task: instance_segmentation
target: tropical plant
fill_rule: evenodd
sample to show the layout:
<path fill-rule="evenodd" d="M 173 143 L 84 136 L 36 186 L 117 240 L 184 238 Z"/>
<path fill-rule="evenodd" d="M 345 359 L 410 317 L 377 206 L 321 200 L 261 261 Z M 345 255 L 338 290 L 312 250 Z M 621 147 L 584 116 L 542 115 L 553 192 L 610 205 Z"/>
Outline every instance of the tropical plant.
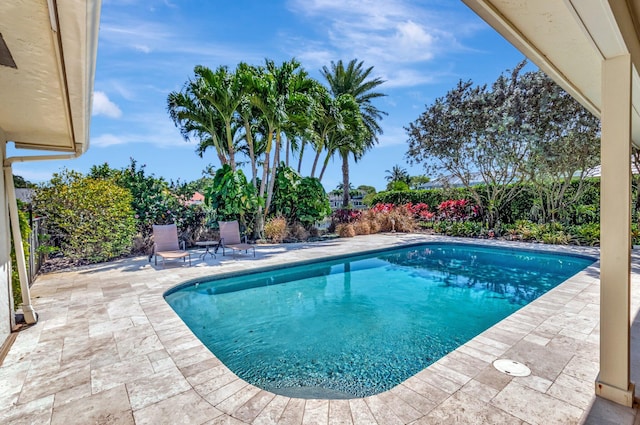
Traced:
<path fill-rule="evenodd" d="M 262 201 L 255 193 L 255 189 L 247 180 L 242 170 L 238 169 L 233 172 L 230 165 L 226 164 L 217 171 L 211 185 L 205 189 L 205 203 L 216 211 L 218 221 L 223 221 L 238 220 L 245 228 L 250 229 L 252 224 L 250 220 Z"/>
<path fill-rule="evenodd" d="M 263 158 L 262 162 L 263 170 L 258 193 L 258 197 L 265 198 L 264 211 L 260 205 L 258 209 L 256 228 L 258 235 L 262 232 L 264 220 L 271 206 L 275 181 L 276 166 L 280 161 L 279 157 L 282 143 L 283 134 L 289 134 L 286 140 L 289 141 L 292 134 L 296 134 L 305 124 L 312 102 L 310 96 L 313 86 L 306 72 L 296 60 L 285 61 L 279 67 L 274 61 L 267 59 L 263 68 L 259 68 L 246 82 L 250 92 L 248 99 L 253 106 L 260 110 L 264 137 Z M 271 156 L 272 150 L 274 155 L 272 161 Z"/>
<path fill-rule="evenodd" d="M 406 170 L 398 165 L 394 165 L 391 170 L 384 170 L 387 175 L 385 178 L 389 183 L 398 182 L 405 182 L 408 186 L 411 181 L 411 178 Z"/>
<path fill-rule="evenodd" d="M 286 217 L 291 225 L 296 222 L 300 222 L 307 228 L 317 221 L 322 219 L 331 213 L 330 206 L 327 195 L 318 179 L 309 177 L 303 179 L 294 169 L 285 166 L 283 162 L 277 171 L 272 208 L 276 216 L 282 216 Z"/>
<path fill-rule="evenodd" d="M 364 69 L 362 62 L 352 61 L 346 66 L 340 61 L 322 69 L 330 86 L 329 90 L 311 78 L 295 58 L 279 65 L 267 58 L 263 66 L 257 67 L 240 62 L 233 73 L 223 66 L 214 71 L 202 66 L 195 66 L 193 77 L 186 82 L 182 90 L 170 93 L 167 99 L 168 112 L 186 140 L 193 138 L 198 141 L 197 153 L 201 156 L 210 148 L 214 148 L 222 166 L 227 164 L 235 171 L 236 153 L 243 153 L 250 159 L 252 176 L 251 181 L 264 204 L 259 204 L 256 216 L 256 236 L 260 237 L 266 217 L 271 214 L 277 166 L 284 147 L 284 164 L 289 166 L 291 153 L 297 150 L 299 154 L 299 170 L 305 146 L 311 143 L 316 151 L 311 176 L 315 176 L 322 151 L 328 152 L 318 178 L 323 176 L 330 158 L 338 152 L 343 160 L 343 181 L 348 181 L 348 159 L 352 154 L 356 161 L 377 141 L 377 135 L 382 132 L 377 121 L 385 114 L 372 105 L 371 100 L 384 95 L 373 91 L 383 80 L 369 78 L 372 68 Z M 258 166 L 262 166 L 262 174 L 258 176 Z"/>
<path fill-rule="evenodd" d="M 349 205 L 349 172 L 348 159 L 351 154 L 356 162 L 359 158 L 378 141 L 378 135 L 383 133 L 379 122 L 386 113 L 380 110 L 371 102 L 375 99 L 386 95 L 374 90 L 385 81 L 380 78 L 369 78 L 374 67 L 363 68 L 363 62 L 353 59 L 345 66 L 342 60 L 332 62 L 330 67 L 324 66 L 321 71 L 328 84 L 331 94 L 337 99 L 343 95 L 350 95 L 358 106 L 363 128 L 356 132 L 352 131 L 358 129 L 359 125 L 352 126 L 351 132 L 337 134 L 329 144 L 329 152 L 339 152 L 342 160 L 342 168 L 344 188 L 343 195 L 343 209 Z"/>
<path fill-rule="evenodd" d="M 204 92 L 206 83 L 197 77 L 188 80 L 181 91 L 175 91 L 170 93 L 167 98 L 167 110 L 176 127 L 178 127 L 185 141 L 189 141 L 192 136 L 198 141 L 196 152 L 201 158 L 209 147 L 214 148 L 220 164 L 228 164 L 228 146 L 225 146 L 225 124 L 217 109 L 210 103 Z"/>
<path fill-rule="evenodd" d="M 332 212 L 332 221 L 335 223 L 350 223 L 355 221 L 359 219 L 362 215 L 362 210 L 339 209 Z"/>

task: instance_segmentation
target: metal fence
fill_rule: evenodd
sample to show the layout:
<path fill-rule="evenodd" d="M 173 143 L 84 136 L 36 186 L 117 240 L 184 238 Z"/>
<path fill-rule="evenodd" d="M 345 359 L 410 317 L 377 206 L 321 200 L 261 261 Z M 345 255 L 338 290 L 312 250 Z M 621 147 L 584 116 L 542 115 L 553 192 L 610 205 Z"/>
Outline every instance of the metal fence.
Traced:
<path fill-rule="evenodd" d="M 45 229 L 44 225 L 45 219 L 44 217 L 30 219 L 31 229 L 31 233 L 29 239 L 29 265 L 28 269 L 29 285 L 33 283 L 35 277 L 44 261 L 44 255 L 39 251 L 40 242 L 43 238 L 42 237 L 45 233 Z"/>

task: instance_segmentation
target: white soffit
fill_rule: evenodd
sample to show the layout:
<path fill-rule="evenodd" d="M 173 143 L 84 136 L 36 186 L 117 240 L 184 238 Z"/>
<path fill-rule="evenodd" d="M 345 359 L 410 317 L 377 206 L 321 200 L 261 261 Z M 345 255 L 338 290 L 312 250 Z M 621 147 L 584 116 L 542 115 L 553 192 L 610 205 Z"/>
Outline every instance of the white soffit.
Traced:
<path fill-rule="evenodd" d="M 88 148 L 91 105 L 95 67 L 100 7 L 101 0 L 12 0 L 0 2 L 0 34 L 4 43 L 0 42 L 0 64 L 2 62 L 2 43 L 8 51 L 16 67 L 0 65 L 0 129 L 7 141 L 12 141 L 20 148 L 83 153 Z"/>
<path fill-rule="evenodd" d="M 637 72 L 640 62 L 640 47 L 637 36 L 638 7 L 623 0 L 611 0 L 614 11 L 607 0 L 461 0 L 467 5 L 595 115 L 600 116 L 602 80 L 602 60 L 630 52 L 634 54 L 633 90 L 632 95 L 633 107 L 633 141 L 640 146 L 640 78 Z"/>

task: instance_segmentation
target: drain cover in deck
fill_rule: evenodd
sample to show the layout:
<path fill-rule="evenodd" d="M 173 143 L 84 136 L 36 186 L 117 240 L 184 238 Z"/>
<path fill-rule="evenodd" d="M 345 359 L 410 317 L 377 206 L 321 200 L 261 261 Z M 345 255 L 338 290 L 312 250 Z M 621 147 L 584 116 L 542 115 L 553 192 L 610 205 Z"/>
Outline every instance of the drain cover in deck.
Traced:
<path fill-rule="evenodd" d="M 528 376 L 531 374 L 531 370 L 525 365 L 516 361 L 508 359 L 499 359 L 493 362 L 493 366 L 499 371 L 503 373 L 507 374 L 511 376 L 522 377 Z"/>

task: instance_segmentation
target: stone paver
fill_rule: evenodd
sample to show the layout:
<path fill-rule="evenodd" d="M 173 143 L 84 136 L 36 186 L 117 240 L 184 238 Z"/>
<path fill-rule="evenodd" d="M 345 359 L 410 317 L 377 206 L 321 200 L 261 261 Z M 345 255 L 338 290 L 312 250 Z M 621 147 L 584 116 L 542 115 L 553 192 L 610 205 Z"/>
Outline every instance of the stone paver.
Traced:
<path fill-rule="evenodd" d="M 266 392 L 236 377 L 197 339 L 164 301 L 163 293 L 179 283 L 200 277 L 409 244 L 449 239 L 425 235 L 385 234 L 307 244 L 257 246 L 256 257 L 240 255 L 193 261 L 192 268 L 169 262 L 163 270 L 140 257 L 69 271 L 40 276 L 32 289 L 33 302 L 41 321 L 20 333 L 0 368 L 0 424 L 29 423 L 50 424 L 75 423 L 140 424 L 332 424 L 354 425 L 367 424 L 640 424 L 636 411 L 594 397 L 594 381 L 598 372 L 599 330 L 599 295 L 598 262 L 391 390 L 371 397 L 347 400 L 324 400 L 291 398 Z M 505 375 L 493 369 L 492 362 L 499 358 L 511 358 L 529 365 L 533 375 L 521 378 Z M 632 376 L 640 378 L 640 315 L 632 328 Z M 640 258 L 633 257 L 632 306 L 635 315 L 640 306 Z M 521 244 L 530 248 L 599 255 L 597 248 L 557 247 Z M 473 243 L 511 246 L 515 243 L 469 240 Z"/>

